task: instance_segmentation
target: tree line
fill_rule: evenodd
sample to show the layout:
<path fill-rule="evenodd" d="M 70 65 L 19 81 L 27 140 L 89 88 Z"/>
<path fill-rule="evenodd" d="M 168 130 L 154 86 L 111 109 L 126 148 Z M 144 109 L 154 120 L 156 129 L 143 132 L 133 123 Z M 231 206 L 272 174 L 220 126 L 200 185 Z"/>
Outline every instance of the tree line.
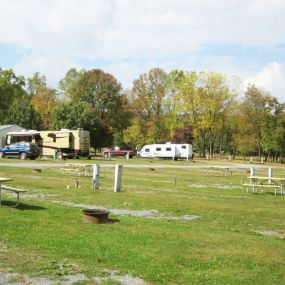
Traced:
<path fill-rule="evenodd" d="M 13 70 L 0 70 L 0 124 L 16 124 L 27 129 L 50 130 L 83 128 L 90 132 L 92 146 L 97 148 L 114 145 L 129 146 L 139 148 L 146 144 L 171 142 L 180 143 L 192 143 L 196 152 L 202 156 L 218 156 L 232 155 L 233 159 L 236 155 L 258 155 L 260 159 L 283 162 L 285 157 L 285 105 L 263 89 L 249 84 L 244 92 L 237 78 L 233 77 L 229 78 L 218 72 L 202 72 L 174 70 L 168 73 L 159 68 L 154 68 L 135 79 L 129 90 L 124 90 L 122 86 L 114 76 L 99 69 L 83 70 L 77 70 L 73 68 L 68 71 L 63 79 L 59 81 L 57 89 L 47 86 L 46 77 L 37 72 L 27 79 L 20 75 L 16 75 Z"/>

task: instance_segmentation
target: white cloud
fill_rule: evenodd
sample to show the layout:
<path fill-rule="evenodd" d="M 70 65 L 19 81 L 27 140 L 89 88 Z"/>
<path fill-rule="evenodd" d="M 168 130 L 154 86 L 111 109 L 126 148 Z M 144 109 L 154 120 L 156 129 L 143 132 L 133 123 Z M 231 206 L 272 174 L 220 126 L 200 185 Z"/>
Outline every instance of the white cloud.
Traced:
<path fill-rule="evenodd" d="M 278 98 L 281 102 L 285 102 L 285 66 L 275 62 L 269 64 L 261 69 L 258 73 L 252 76 L 245 79 L 244 81 L 244 85 L 245 89 L 248 84 L 253 84 L 258 88 L 262 88 L 267 91 L 268 91 L 274 96 Z"/>
<path fill-rule="evenodd" d="M 111 72 L 126 86 L 142 72 L 147 72 L 149 68 L 159 66 L 168 70 L 175 68 L 203 70 L 214 70 L 231 73 L 240 72 L 242 78 L 247 77 L 260 65 L 255 62 L 249 62 L 241 66 L 239 59 L 223 54 L 216 56 L 207 54 L 197 55 L 205 46 L 217 45 L 222 46 L 226 44 L 246 47 L 265 48 L 269 50 L 277 45 L 285 43 L 285 34 L 283 30 L 285 23 L 285 0 L 165 0 L 161 1 L 145 0 L 48 0 L 0 0 L 1 13 L 0 22 L 0 43 L 9 43 L 22 51 L 22 58 L 16 65 L 11 67 L 25 75 L 33 71 L 38 71 L 47 76 L 49 82 L 53 83 L 61 79 L 70 67 L 84 68 L 86 62 L 94 64 L 94 68 L 99 67 Z M 276 61 L 284 65 L 285 63 L 273 58 L 270 62 Z"/>

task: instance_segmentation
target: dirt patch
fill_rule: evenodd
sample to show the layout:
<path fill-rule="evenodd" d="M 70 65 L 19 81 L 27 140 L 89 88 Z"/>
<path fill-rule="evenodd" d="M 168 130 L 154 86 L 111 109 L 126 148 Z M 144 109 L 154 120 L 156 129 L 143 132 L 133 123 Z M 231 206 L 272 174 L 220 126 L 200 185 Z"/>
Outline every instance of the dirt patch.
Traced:
<path fill-rule="evenodd" d="M 97 205 L 79 204 L 71 202 L 59 201 L 51 201 L 54 203 L 63 205 L 68 206 L 82 208 L 94 208 L 99 209 L 106 210 L 113 214 L 118 215 L 127 215 L 137 217 L 141 217 L 153 219 L 164 219 L 182 221 L 190 221 L 199 219 L 201 217 L 194 215 L 173 216 L 163 213 L 161 213 L 157 210 L 139 210 L 117 209 L 110 209 L 100 206 Z"/>
<path fill-rule="evenodd" d="M 240 186 L 230 185 L 214 184 L 188 184 L 188 186 L 195 188 L 210 188 L 227 189 L 242 189 L 242 187 Z"/>
<path fill-rule="evenodd" d="M 278 232 L 270 230 L 263 230 L 261 231 L 253 231 L 255 234 L 264 236 L 273 237 L 279 238 L 281 239 L 285 239 L 285 233 Z"/>
<path fill-rule="evenodd" d="M 116 271 L 106 270 L 106 277 L 94 277 L 93 280 L 100 284 L 101 283 L 109 279 L 119 282 L 123 285 L 146 285 L 149 283 L 147 283 L 143 280 L 139 278 L 128 275 L 118 275 L 118 272 Z"/>
<path fill-rule="evenodd" d="M 18 284 L 25 285 L 70 285 L 79 283 L 84 282 L 84 284 L 88 284 L 88 282 L 94 281 L 99 284 L 105 281 L 109 280 L 113 280 L 118 282 L 123 285 L 148 285 L 145 281 L 139 278 L 128 275 L 120 275 L 115 271 L 107 270 L 104 272 L 105 277 L 101 277 L 97 276 L 89 278 L 82 274 L 69 275 L 60 280 L 53 280 L 46 278 L 37 277 L 37 278 L 30 277 L 26 275 L 22 275 L 15 273 L 0 273 L 0 285 L 14 284 L 14 285 Z"/>
<path fill-rule="evenodd" d="M 36 179 L 40 180 L 38 179 L 44 179 L 44 177 L 42 176 L 29 175 L 25 175 L 21 177 L 24 178 L 35 179 L 38 180 Z"/>
<path fill-rule="evenodd" d="M 57 194 L 46 193 L 34 190 L 28 190 L 28 192 L 24 193 L 21 195 L 21 199 L 36 199 L 50 197 L 56 197 L 59 195 Z M 15 195 L 16 194 L 5 191 L 5 196 L 9 197 L 10 198 L 15 197 Z"/>

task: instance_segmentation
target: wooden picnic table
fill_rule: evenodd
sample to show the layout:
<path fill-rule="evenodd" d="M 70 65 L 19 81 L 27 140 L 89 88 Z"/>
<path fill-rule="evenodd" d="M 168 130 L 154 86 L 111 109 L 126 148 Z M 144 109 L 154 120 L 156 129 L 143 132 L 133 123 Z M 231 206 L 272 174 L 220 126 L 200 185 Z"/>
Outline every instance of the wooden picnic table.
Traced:
<path fill-rule="evenodd" d="M 279 188 L 281 196 L 283 194 L 283 190 L 285 190 L 285 177 L 279 177 L 261 176 L 248 176 L 247 179 L 249 179 L 249 183 L 242 183 L 242 185 L 247 187 L 247 193 L 249 187 L 252 187 L 254 193 L 258 188 L 267 189 L 265 188 L 270 189 L 270 188 L 275 190 L 275 195 L 277 195 L 277 188 L 278 190 Z"/>
<path fill-rule="evenodd" d="M 7 181 L 12 181 L 12 179 L 10 178 L 0 177 L 0 207 L 1 205 L 1 196 L 2 192 L 1 194 L 2 190 L 2 183 L 9 182 Z"/>
<path fill-rule="evenodd" d="M 206 171 L 210 172 L 212 175 L 217 174 L 222 176 L 225 175 L 223 176 L 229 175 L 231 174 L 232 176 L 232 172 L 229 167 L 224 167 L 220 166 L 222 167 L 211 167 L 207 170 Z"/>
<path fill-rule="evenodd" d="M 86 164 L 72 163 L 68 163 L 64 165 L 67 167 L 61 168 L 65 174 L 65 172 L 68 172 L 73 173 L 78 175 L 79 176 L 83 171 L 84 175 L 84 176 L 88 176 L 88 172 L 91 172 L 93 165 L 94 164 Z"/>

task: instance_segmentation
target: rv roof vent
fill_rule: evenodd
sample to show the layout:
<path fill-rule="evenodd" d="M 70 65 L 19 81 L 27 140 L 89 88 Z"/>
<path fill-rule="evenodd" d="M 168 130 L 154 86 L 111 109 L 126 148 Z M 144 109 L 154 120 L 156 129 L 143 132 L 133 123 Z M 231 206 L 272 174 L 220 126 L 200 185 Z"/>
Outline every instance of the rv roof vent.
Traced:
<path fill-rule="evenodd" d="M 171 144 L 171 142 L 166 142 L 166 144 Z"/>
<path fill-rule="evenodd" d="M 30 133 L 38 132 L 35 130 L 27 130 L 24 129 L 20 131 L 23 132 L 32 132 Z"/>
<path fill-rule="evenodd" d="M 61 131 L 69 131 L 69 129 L 63 129 L 65 128 L 61 129 L 59 130 Z"/>

